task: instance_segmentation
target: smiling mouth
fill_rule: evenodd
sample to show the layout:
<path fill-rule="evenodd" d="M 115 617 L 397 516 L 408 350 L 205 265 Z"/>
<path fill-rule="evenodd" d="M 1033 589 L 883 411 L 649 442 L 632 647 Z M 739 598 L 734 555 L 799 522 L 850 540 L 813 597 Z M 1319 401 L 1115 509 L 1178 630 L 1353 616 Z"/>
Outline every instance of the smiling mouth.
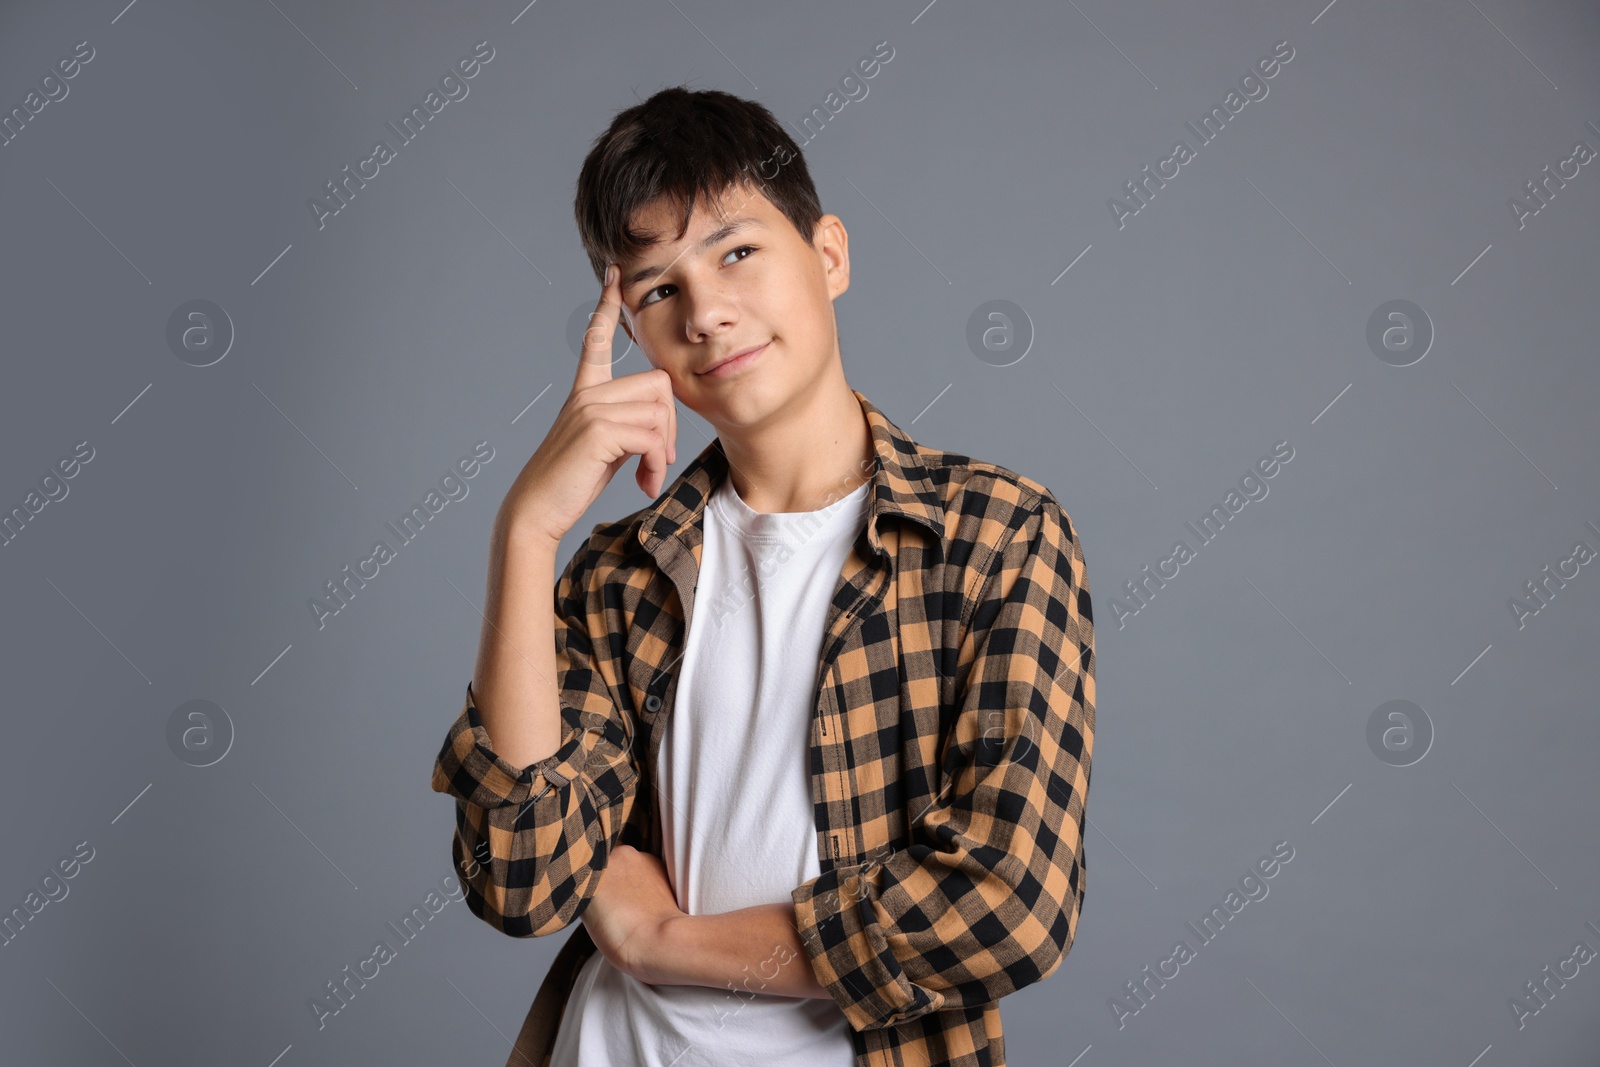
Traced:
<path fill-rule="evenodd" d="M 762 353 L 770 345 L 770 341 L 759 346 L 746 350 L 720 362 L 711 367 L 696 373 L 700 376 L 716 377 L 731 373 L 747 365 Z"/>

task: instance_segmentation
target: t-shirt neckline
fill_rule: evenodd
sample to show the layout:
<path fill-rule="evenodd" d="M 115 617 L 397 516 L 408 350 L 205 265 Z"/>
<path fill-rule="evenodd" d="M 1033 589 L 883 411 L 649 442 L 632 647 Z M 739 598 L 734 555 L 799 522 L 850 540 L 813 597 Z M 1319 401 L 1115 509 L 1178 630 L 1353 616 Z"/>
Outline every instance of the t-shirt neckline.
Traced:
<path fill-rule="evenodd" d="M 867 495 L 872 483 L 869 479 L 850 492 L 821 508 L 802 512 L 759 512 L 749 506 L 739 495 L 730 477 L 724 476 L 708 503 L 708 507 L 715 508 L 719 518 L 744 539 L 753 541 L 793 543 L 807 541 L 852 517 L 858 521 L 864 516 Z"/>

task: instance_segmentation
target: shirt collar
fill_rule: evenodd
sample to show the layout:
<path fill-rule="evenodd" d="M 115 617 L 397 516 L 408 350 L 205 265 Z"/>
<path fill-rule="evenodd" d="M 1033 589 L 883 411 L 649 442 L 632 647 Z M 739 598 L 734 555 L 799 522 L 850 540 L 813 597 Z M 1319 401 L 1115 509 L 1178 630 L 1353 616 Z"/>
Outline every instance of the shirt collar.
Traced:
<path fill-rule="evenodd" d="M 942 543 L 945 528 L 943 505 L 920 457 L 918 445 L 860 392 L 852 389 L 869 425 L 876 461 L 868 494 L 866 536 L 875 553 L 885 553 L 877 525 L 885 515 L 896 515 L 928 526 L 938 543 Z M 696 540 L 707 501 L 728 470 L 728 462 L 718 437 L 702 450 L 654 503 L 639 513 L 637 540 L 646 548 L 683 533 L 687 527 L 697 527 Z"/>

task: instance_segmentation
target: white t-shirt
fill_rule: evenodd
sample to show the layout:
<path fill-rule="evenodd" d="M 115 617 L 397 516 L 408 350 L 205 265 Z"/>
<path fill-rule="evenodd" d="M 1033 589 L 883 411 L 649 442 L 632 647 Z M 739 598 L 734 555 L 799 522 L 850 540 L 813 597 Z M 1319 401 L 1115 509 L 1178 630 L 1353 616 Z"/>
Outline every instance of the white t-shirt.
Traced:
<path fill-rule="evenodd" d="M 809 767 L 809 739 L 821 645 L 829 603 L 852 544 L 864 526 L 870 482 L 816 512 L 762 513 L 750 509 L 725 477 L 706 504 L 702 561 L 674 705 L 665 725 L 657 768 L 665 863 L 679 907 L 689 915 L 719 914 L 758 904 L 789 903 L 793 888 L 820 874 Z M 833 1000 L 761 994 L 762 976 L 753 966 L 736 990 L 684 985 L 648 985 L 622 973 L 596 952 L 579 971 L 553 1051 L 553 1067 L 853 1067 L 854 1055 L 848 1022 Z M 783 966 L 811 966 L 802 952 Z M 769 976 L 784 958 L 780 954 L 762 967 Z"/>

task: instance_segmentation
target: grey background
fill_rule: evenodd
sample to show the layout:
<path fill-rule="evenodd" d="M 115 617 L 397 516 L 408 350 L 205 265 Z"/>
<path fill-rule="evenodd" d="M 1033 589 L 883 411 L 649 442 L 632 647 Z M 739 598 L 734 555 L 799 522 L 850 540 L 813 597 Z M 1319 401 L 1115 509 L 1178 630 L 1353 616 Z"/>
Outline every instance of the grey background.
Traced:
<path fill-rule="evenodd" d="M 887 5 L 571 4 L 191 3 L 117 0 L 0 8 L 0 103 L 7 112 L 81 39 L 96 56 L 1 154 L 4 388 L 0 398 L 0 503 L 9 511 L 80 440 L 96 455 L 0 555 L 8 734 L 1 910 L 15 908 L 80 840 L 96 855 L 0 954 L 5 1063 L 499 1063 L 560 941 L 505 939 L 453 901 L 322 1030 L 307 1004 L 449 874 L 450 803 L 427 788 L 430 766 L 473 668 L 491 516 L 571 383 L 567 321 L 597 296 L 570 214 L 582 154 L 616 111 L 671 83 L 749 95 L 796 126 L 880 40 L 895 56 L 804 148 L 825 206 L 850 227 L 854 284 L 837 306 L 849 379 L 919 440 L 1008 465 L 1052 487 L 1080 532 L 1095 602 L 1099 696 L 1086 899 L 1076 943 L 1057 975 L 1004 1001 L 1011 1063 L 1594 1064 L 1600 1042 L 1600 975 L 1591 963 L 1519 1030 L 1508 1001 L 1582 940 L 1600 950 L 1595 814 L 1597 588 L 1588 566 L 1521 628 L 1507 603 L 1580 540 L 1599 548 L 1594 312 L 1598 163 L 1591 163 L 1520 230 L 1506 202 L 1583 140 L 1600 149 L 1600 16 L 1590 3 L 1476 3 Z M 496 50 L 470 87 L 320 232 L 306 203 L 481 39 Z M 482 439 L 496 457 L 350 605 L 319 630 L 306 603 Z M 1283 39 L 1296 51 L 1268 87 L 1120 230 L 1106 204 Z M 1135 616 L 1116 622 L 1124 584 L 1155 563 L 1280 440 L 1294 459 Z M 238 334 L 226 358 L 204 369 L 179 361 L 164 339 L 169 315 L 197 297 L 224 307 Z M 1367 318 L 1393 298 L 1419 304 L 1437 332 L 1424 359 L 1396 368 L 1367 347 Z M 168 748 L 168 718 L 195 698 L 221 705 L 237 733 L 224 759 L 197 769 Z M 1025 359 L 997 368 L 967 347 L 968 317 L 994 298 L 1023 308 L 1034 335 Z M 1396 768 L 1367 745 L 1367 722 L 1388 700 L 1414 701 L 1434 731 L 1425 759 Z M 1210 945 L 1187 931 L 1279 840 L 1295 855 Z M 1109 1002 L 1182 937 L 1198 956 L 1120 1028 Z M 596 522 L 645 504 L 627 468 L 591 510 Z M 677 470 L 709 441 L 708 426 L 684 410 Z"/>

